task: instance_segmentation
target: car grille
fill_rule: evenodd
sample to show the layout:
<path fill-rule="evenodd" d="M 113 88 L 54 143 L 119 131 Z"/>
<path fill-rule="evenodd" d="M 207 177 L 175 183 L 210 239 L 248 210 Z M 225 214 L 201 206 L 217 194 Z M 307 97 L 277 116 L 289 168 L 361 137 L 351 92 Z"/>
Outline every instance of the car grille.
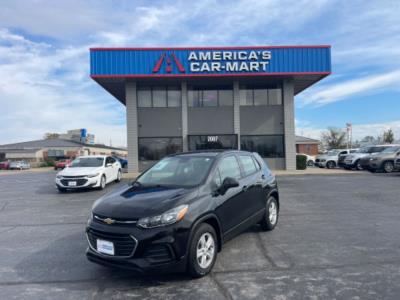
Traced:
<path fill-rule="evenodd" d="M 70 181 L 74 181 L 76 182 L 76 186 L 82 186 L 86 184 L 88 180 L 86 179 L 76 179 L 72 180 L 62 179 L 61 182 L 64 186 L 68 186 L 68 184 Z"/>
<path fill-rule="evenodd" d="M 93 221 L 97 222 L 98 223 L 112 225 L 114 224 L 119 225 L 132 226 L 136 226 L 138 219 L 116 219 L 103 216 L 97 214 L 93 214 Z M 111 223 L 107 223 L 106 220 L 109 219 L 113 221 Z"/>
<path fill-rule="evenodd" d="M 91 248 L 97 252 L 97 239 L 101 239 L 107 241 L 112 242 L 114 245 L 115 256 L 128 257 L 133 255 L 137 245 L 137 241 L 129 235 L 125 234 L 118 234 L 108 233 L 92 229 L 88 229 L 87 234 L 88 240 L 90 244 Z M 106 255 L 108 254 L 103 254 Z"/>
<path fill-rule="evenodd" d="M 320 162 L 320 159 L 316 159 L 315 162 Z"/>
<path fill-rule="evenodd" d="M 165 263 L 171 261 L 173 258 L 173 253 L 169 246 L 167 245 L 155 245 L 147 248 L 144 253 L 143 256 L 145 258 L 151 263 L 154 264 Z"/>

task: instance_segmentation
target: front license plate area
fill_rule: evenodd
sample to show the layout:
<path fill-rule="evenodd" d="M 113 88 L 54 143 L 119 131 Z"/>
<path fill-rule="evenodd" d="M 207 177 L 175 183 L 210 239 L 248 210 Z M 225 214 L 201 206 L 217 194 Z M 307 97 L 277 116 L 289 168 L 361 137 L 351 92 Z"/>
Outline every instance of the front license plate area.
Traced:
<path fill-rule="evenodd" d="M 98 252 L 110 255 L 115 255 L 114 246 L 115 245 L 111 242 L 99 239 L 97 239 L 97 250 Z"/>
<path fill-rule="evenodd" d="M 68 184 L 68 186 L 76 186 L 77 184 L 77 182 L 75 181 L 69 181 Z"/>

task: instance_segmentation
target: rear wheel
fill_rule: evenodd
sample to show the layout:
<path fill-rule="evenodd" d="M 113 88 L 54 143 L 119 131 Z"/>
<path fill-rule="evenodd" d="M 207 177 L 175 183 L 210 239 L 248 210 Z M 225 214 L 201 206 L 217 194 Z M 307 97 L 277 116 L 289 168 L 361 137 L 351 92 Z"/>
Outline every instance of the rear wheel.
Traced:
<path fill-rule="evenodd" d="M 309 160 L 307 163 L 308 166 L 313 166 L 314 164 L 313 160 Z"/>
<path fill-rule="evenodd" d="M 121 170 L 118 170 L 118 172 L 116 182 L 120 182 L 122 177 L 122 175 Z"/>
<path fill-rule="evenodd" d="M 197 278 L 202 277 L 206 275 L 210 272 L 214 265 L 217 257 L 217 248 L 218 250 L 217 242 L 216 233 L 213 227 L 210 224 L 202 223 L 196 230 L 191 241 L 189 252 L 188 265 L 187 270 L 189 274 L 193 277 Z"/>
<path fill-rule="evenodd" d="M 278 223 L 279 211 L 278 203 L 274 196 L 270 196 L 266 202 L 266 212 L 263 219 L 260 224 L 263 230 L 268 231 L 273 230 L 277 224 Z"/>
<path fill-rule="evenodd" d="M 383 167 L 383 169 L 385 173 L 389 173 L 393 172 L 394 168 L 394 166 L 393 162 L 389 161 L 385 161 L 387 162 L 384 162 Z"/>

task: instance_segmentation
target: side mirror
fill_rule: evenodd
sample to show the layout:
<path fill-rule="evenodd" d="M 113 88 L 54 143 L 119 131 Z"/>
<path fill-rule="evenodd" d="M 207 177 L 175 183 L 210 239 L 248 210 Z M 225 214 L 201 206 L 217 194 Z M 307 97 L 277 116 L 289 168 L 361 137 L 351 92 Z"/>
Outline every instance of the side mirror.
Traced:
<path fill-rule="evenodd" d="M 107 167 L 111 167 L 113 165 L 111 163 L 107 163 L 106 166 Z"/>
<path fill-rule="evenodd" d="M 221 195 L 225 194 L 227 190 L 234 187 L 238 187 L 239 186 L 239 182 L 234 178 L 230 177 L 226 177 L 223 181 L 223 182 L 220 188 L 219 187 L 219 192 Z"/>

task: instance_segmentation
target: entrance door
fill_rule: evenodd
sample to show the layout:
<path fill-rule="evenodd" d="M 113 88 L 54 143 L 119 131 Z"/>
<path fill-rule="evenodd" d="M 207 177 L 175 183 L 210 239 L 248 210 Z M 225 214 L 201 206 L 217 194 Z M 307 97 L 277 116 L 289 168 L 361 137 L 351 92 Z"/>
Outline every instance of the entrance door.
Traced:
<path fill-rule="evenodd" d="M 238 149 L 238 143 L 236 134 L 215 135 L 210 134 L 210 135 L 188 135 L 189 149 L 191 151 L 199 150 L 220 149 Z"/>

